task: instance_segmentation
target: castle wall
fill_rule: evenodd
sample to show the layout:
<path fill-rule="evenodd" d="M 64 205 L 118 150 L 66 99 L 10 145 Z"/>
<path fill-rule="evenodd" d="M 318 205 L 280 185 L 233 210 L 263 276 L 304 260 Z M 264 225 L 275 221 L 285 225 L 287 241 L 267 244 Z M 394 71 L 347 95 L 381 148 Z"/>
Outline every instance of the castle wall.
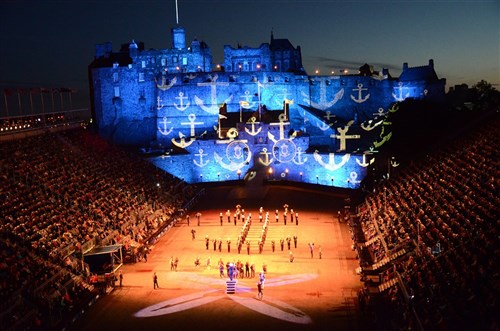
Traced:
<path fill-rule="evenodd" d="M 422 98 L 441 95 L 442 85 L 419 82 L 405 82 L 361 76 L 297 76 L 290 73 L 268 72 L 249 72 L 233 73 L 221 72 L 155 75 L 153 70 L 146 71 L 134 65 L 130 67 L 107 68 L 99 69 L 96 79 L 100 81 L 100 88 L 96 98 L 98 120 L 101 131 L 126 136 L 126 141 L 114 139 L 119 143 L 148 144 L 154 141 L 161 147 L 171 148 L 173 144 L 172 139 L 201 135 L 218 136 L 219 110 L 224 103 L 228 113 L 248 112 L 258 112 L 259 96 L 260 103 L 270 110 L 283 109 L 285 100 L 291 102 L 287 116 L 291 123 L 292 129 L 308 133 L 312 145 L 327 146 L 333 150 L 338 150 L 338 144 L 330 137 L 338 133 L 337 128 L 345 126 L 349 121 L 352 127 L 357 127 L 386 113 L 388 108 L 395 102 L 409 97 Z M 130 129 L 126 123 L 142 122 L 142 128 L 134 134 L 136 141 L 130 138 Z M 143 71 L 143 81 L 139 81 L 139 75 Z M 222 128 L 226 126 L 225 120 L 221 119 Z M 115 97 L 117 87 L 120 95 Z M 359 138 L 352 138 L 352 143 Z M 368 135 L 370 141 L 374 138 Z"/>
<path fill-rule="evenodd" d="M 263 71 L 272 71 L 273 66 L 269 44 L 263 44 L 258 48 L 252 48 L 246 47 L 238 48 L 234 48 L 228 45 L 224 45 L 224 68 L 226 72 L 238 72 Z"/>
<path fill-rule="evenodd" d="M 175 49 L 167 50 L 138 51 L 135 43 L 131 44 L 128 66 L 121 53 L 115 56 L 123 61 L 107 66 L 91 67 L 95 117 L 101 134 L 119 144 L 158 148 L 164 151 L 181 148 L 188 153 L 175 159 L 180 161 L 174 165 L 168 157 L 157 158 L 154 162 L 161 167 L 168 167 L 170 173 L 191 182 L 207 180 L 235 179 L 260 167 L 272 167 L 273 175 L 292 180 L 344 187 L 356 187 L 365 175 L 372 149 L 377 149 L 392 137 L 385 118 L 388 111 L 394 111 L 393 103 L 409 98 L 439 100 L 444 97 L 445 79 L 437 80 L 431 61 L 428 67 L 404 68 L 405 80 L 389 79 L 386 72 L 384 76 L 356 75 L 328 76 L 309 76 L 285 71 L 300 65 L 300 48 L 294 49 L 288 41 L 274 40 L 275 49 L 271 50 L 269 44 L 263 44 L 258 48 L 233 48 L 225 45 L 225 69 L 213 72 L 210 49 L 204 44 L 194 40 L 189 50 L 185 48 L 182 40 L 177 40 Z M 106 60 L 116 55 L 104 50 Z"/>

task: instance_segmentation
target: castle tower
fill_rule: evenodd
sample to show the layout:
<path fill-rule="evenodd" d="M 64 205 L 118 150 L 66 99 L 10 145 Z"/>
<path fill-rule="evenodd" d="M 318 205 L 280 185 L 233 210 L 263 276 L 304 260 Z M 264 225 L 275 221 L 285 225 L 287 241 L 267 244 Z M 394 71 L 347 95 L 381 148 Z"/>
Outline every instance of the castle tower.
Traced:
<path fill-rule="evenodd" d="M 185 30 L 181 27 L 179 26 L 171 29 L 172 37 L 172 48 L 181 50 L 186 48 L 186 41 Z"/>
<path fill-rule="evenodd" d="M 129 45 L 129 54 L 132 58 L 137 56 L 138 52 L 138 47 L 134 40 L 133 39 Z"/>

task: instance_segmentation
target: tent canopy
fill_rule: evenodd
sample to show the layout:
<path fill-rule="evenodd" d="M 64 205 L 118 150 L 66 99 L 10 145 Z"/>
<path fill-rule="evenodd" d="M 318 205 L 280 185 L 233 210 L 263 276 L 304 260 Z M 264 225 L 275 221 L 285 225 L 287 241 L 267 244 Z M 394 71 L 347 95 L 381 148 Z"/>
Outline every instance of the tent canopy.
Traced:
<path fill-rule="evenodd" d="M 88 252 L 84 254 L 85 257 L 93 255 L 97 255 L 113 253 L 118 252 L 122 246 L 123 245 L 110 245 L 108 246 L 98 247 L 94 247 L 93 249 Z"/>

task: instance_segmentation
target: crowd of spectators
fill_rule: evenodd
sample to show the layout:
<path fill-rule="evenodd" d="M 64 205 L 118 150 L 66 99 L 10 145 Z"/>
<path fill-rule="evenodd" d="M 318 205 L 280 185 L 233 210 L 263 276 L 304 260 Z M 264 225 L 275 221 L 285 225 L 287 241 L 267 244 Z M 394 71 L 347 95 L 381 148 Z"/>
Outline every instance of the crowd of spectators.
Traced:
<path fill-rule="evenodd" d="M 197 189 L 168 174 L 130 152 L 117 148 L 81 127 L 55 133 L 47 133 L 16 140 L 1 143 L 0 175 L 3 184 L 0 190 L 0 251 L 2 255 L 0 267 L 0 301 L 4 309 L 13 301 L 20 310 L 25 308 L 27 300 L 35 311 L 55 306 L 46 304 L 55 299 L 58 312 L 71 306 L 71 292 L 88 291 L 88 271 L 75 261 L 71 253 L 81 257 L 83 248 L 108 243 L 141 246 L 163 226 L 172 221 L 174 214 L 198 193 Z M 37 314 L 32 315 L 37 324 L 41 324 Z M 10 316 L 18 316 L 14 311 Z"/>
<path fill-rule="evenodd" d="M 384 329 L 465 330 L 499 330 L 497 304 L 500 289 L 498 261 L 499 215 L 500 198 L 498 193 L 499 175 L 499 159 L 498 154 L 500 123 L 495 120 L 466 136 L 412 164 L 391 179 L 383 181 L 359 208 L 358 217 L 351 223 L 353 236 L 360 260 L 360 269 L 367 286 L 361 295 L 361 300 L 379 314 L 378 322 L 384 324 Z M 380 284 L 393 284 L 398 286 L 378 287 L 383 290 L 369 295 L 370 275 L 379 275 Z"/>

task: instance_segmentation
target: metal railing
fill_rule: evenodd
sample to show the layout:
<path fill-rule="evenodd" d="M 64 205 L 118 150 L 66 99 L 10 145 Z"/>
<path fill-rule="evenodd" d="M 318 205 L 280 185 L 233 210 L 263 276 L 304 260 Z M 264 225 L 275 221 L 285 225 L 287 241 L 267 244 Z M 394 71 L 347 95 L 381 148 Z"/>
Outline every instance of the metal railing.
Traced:
<path fill-rule="evenodd" d="M 47 130 L 62 129 L 69 126 L 75 125 L 79 125 L 83 123 L 89 123 L 91 119 L 91 115 L 89 109 L 85 108 L 53 113 L 43 113 L 20 116 L 0 117 L 0 140 L 10 140 L 36 134 Z"/>

